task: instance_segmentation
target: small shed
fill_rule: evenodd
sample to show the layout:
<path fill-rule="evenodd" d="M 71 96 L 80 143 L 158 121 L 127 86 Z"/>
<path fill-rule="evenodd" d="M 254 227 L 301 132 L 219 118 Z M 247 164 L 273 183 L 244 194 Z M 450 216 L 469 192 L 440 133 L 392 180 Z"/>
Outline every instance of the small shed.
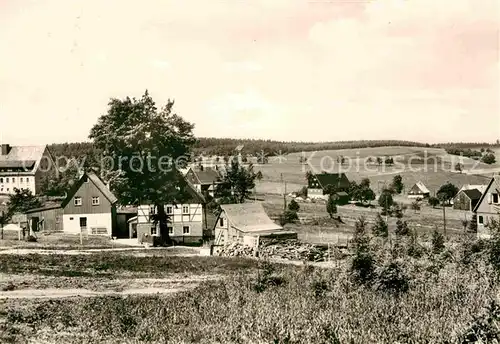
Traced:
<path fill-rule="evenodd" d="M 63 232 L 63 210 L 61 206 L 57 204 L 38 208 L 31 209 L 25 212 L 27 219 L 30 223 L 33 230 L 36 231 L 50 231 Z"/>
<path fill-rule="evenodd" d="M 426 186 L 420 181 L 417 182 L 417 183 L 412 186 L 408 193 L 408 198 L 412 198 L 419 199 L 429 197 L 430 193 L 430 192 Z"/>
<path fill-rule="evenodd" d="M 252 246 L 257 243 L 259 237 L 267 237 L 293 239 L 297 238 L 297 232 L 286 231 L 279 225 L 269 218 L 264 209 L 261 203 L 244 203 L 240 204 L 231 204 L 221 205 L 221 212 L 217 218 L 214 229 L 215 233 L 215 245 L 221 245 L 232 242 L 240 242 L 246 245 Z"/>

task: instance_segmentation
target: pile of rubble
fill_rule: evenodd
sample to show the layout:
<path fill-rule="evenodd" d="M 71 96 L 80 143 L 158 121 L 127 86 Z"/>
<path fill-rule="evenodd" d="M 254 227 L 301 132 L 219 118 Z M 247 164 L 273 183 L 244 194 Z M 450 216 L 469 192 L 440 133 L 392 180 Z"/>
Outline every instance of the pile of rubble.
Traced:
<path fill-rule="evenodd" d="M 243 245 L 243 244 L 235 242 L 224 246 L 218 250 L 218 256 L 235 257 L 251 257 L 256 256 L 256 248 Z"/>
<path fill-rule="evenodd" d="M 324 261 L 328 258 L 328 253 L 326 249 L 315 245 L 303 243 L 297 240 L 289 240 L 285 241 L 272 241 L 262 242 L 259 248 L 259 257 L 266 258 L 278 258 L 291 260 L 312 261 Z"/>
<path fill-rule="evenodd" d="M 279 241 L 275 240 L 261 242 L 258 251 L 256 248 L 243 245 L 239 243 L 233 243 L 225 246 L 218 250 L 218 255 L 222 256 L 239 257 L 253 257 L 257 256 L 261 258 L 275 258 L 291 260 L 310 261 L 324 261 L 328 258 L 328 253 L 326 249 L 315 245 L 303 243 L 296 240 Z"/>

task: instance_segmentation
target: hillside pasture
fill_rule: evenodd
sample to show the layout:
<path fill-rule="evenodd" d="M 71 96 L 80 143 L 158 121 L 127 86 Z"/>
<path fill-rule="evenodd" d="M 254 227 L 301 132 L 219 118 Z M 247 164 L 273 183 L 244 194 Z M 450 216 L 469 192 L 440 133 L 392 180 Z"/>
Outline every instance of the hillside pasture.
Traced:
<path fill-rule="evenodd" d="M 275 157 L 270 158 L 268 164 L 258 165 L 254 168 L 261 171 L 263 175 L 263 180 L 257 183 L 256 188 L 259 193 L 278 194 L 285 192 L 285 181 L 287 193 L 298 190 L 306 185 L 305 174 L 308 171 L 319 173 L 323 170 L 327 172 L 345 172 L 349 179 L 358 182 L 365 178 L 370 178 L 374 192 L 380 192 L 382 187 L 389 184 L 395 175 L 400 174 L 403 178 L 405 191 L 412 187 L 416 182 L 421 181 L 427 186 L 432 193 L 436 192 L 441 185 L 449 181 L 460 187 L 465 184 L 486 184 L 489 179 L 488 169 L 484 170 L 486 175 L 475 175 L 454 171 L 454 164 L 460 160 L 464 164 L 464 169 L 471 168 L 483 169 L 488 166 L 471 159 L 449 155 L 443 149 L 410 147 L 382 147 L 358 149 L 294 153 L 279 158 Z M 379 166 L 374 162 L 365 164 L 365 159 L 371 156 L 393 157 L 395 164 L 391 166 L 383 164 Z M 338 156 L 346 157 L 346 163 L 340 167 L 337 161 Z M 309 161 L 305 165 L 298 160 L 303 156 Z"/>

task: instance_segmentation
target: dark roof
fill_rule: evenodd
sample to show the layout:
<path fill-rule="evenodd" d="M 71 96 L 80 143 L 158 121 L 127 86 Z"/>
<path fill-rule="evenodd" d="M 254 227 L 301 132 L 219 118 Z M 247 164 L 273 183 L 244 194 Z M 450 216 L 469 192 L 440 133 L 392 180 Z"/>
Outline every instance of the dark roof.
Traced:
<path fill-rule="evenodd" d="M 482 194 L 479 190 L 475 189 L 471 189 L 467 190 L 462 190 L 462 192 L 466 194 L 471 200 L 478 200 L 481 198 Z"/>
<path fill-rule="evenodd" d="M 35 164 L 37 162 L 33 160 L 24 160 L 26 161 L 18 160 L 0 160 L 0 168 L 14 168 L 18 169 L 19 168 L 27 169 L 31 170 Z"/>
<path fill-rule="evenodd" d="M 348 186 L 349 181 L 346 176 L 345 173 L 324 173 L 320 174 L 315 174 L 314 176 L 318 181 L 322 188 L 324 188 L 328 185 L 336 186 L 340 184 L 345 187 Z M 311 184 L 312 178 L 309 180 L 309 184 Z"/>
<path fill-rule="evenodd" d="M 221 176 L 218 171 L 213 168 L 209 167 L 204 167 L 203 170 L 202 170 L 198 168 L 191 168 L 191 170 L 194 174 L 198 182 L 203 185 L 219 183 L 221 182 Z"/>

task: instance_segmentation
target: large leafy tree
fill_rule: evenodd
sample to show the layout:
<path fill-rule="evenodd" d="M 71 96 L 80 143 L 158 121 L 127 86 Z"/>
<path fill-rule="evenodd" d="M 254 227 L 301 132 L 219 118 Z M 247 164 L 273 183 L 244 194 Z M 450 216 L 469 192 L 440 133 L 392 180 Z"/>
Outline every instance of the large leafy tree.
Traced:
<path fill-rule="evenodd" d="M 191 148 L 196 141 L 193 135 L 194 125 L 188 122 L 173 112 L 174 101 L 169 100 L 162 109 L 157 109 L 156 104 L 146 90 L 141 98 L 110 99 L 108 113 L 101 116 L 91 130 L 89 137 L 93 140 L 95 147 L 103 152 L 101 159 L 101 176 L 110 182 L 112 190 L 122 204 L 153 204 L 157 212 L 153 219 L 159 225 L 161 234 L 168 242 L 167 217 L 164 208 L 164 203 L 177 204 L 183 203 L 189 195 L 187 183 L 178 171 L 179 168 L 184 168 L 190 159 Z"/>

